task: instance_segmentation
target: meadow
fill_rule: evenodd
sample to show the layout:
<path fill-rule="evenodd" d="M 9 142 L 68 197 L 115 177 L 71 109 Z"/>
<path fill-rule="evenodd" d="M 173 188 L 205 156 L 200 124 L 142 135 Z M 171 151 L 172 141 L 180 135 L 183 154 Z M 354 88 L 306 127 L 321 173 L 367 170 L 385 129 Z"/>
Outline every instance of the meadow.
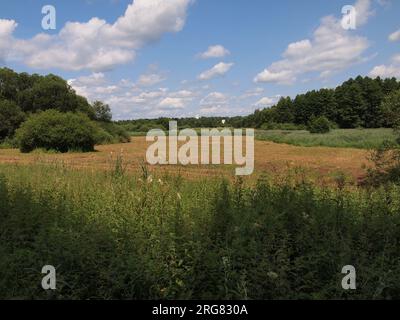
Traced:
<path fill-rule="evenodd" d="M 282 181 L 266 176 L 261 177 L 255 185 L 248 185 L 240 179 L 230 182 L 220 178 L 189 180 L 177 175 L 151 175 L 144 165 L 141 174 L 132 174 L 125 171 L 121 161 L 116 161 L 113 171 L 92 171 L 73 168 L 60 164 L 47 165 L 33 164 L 0 164 L 0 288 L 0 299 L 356 299 L 400 298 L 400 264 L 398 253 L 400 249 L 400 187 L 392 186 L 368 191 L 360 189 L 350 192 L 340 183 L 335 187 L 317 187 L 302 175 L 294 175 Z M 49 263 L 57 268 L 57 291 L 44 291 L 40 286 L 42 277 L 41 268 Z M 357 290 L 346 291 L 341 288 L 342 267 L 351 264 L 357 268 Z"/>
<path fill-rule="evenodd" d="M 315 146 L 335 147 L 344 148 L 375 149 L 382 145 L 382 142 L 387 141 L 394 143 L 396 140 L 396 135 L 392 129 L 387 129 L 383 128 L 379 129 L 367 129 L 361 128 L 359 129 L 335 129 L 328 133 L 320 134 L 312 134 L 305 130 L 257 130 L 257 139 L 262 140 L 271 141 L 277 143 L 283 143 L 292 145 L 308 147 Z"/>
<path fill-rule="evenodd" d="M 133 137 L 131 143 L 96 146 L 96 151 L 86 153 L 70 152 L 64 154 L 40 150 L 25 155 L 16 149 L 0 149 L 0 288 L 0 299 L 272 299 L 387 299 L 400 298 L 400 196 L 400 187 L 388 184 L 380 188 L 362 188 L 356 186 L 369 164 L 367 150 L 347 148 L 303 147 L 257 140 L 255 146 L 255 174 L 245 178 L 234 178 L 232 166 L 147 166 L 143 160 L 148 144 L 143 137 Z M 45 291 L 41 287 L 43 265 L 54 265 L 57 270 L 57 291 Z M 357 271 L 357 290 L 345 291 L 342 287 L 342 267 L 353 264 Z"/>
<path fill-rule="evenodd" d="M 313 178 L 315 183 L 320 185 L 332 183 L 337 175 L 345 175 L 350 183 L 356 184 L 365 174 L 363 167 L 371 165 L 368 160 L 369 150 L 347 148 L 311 147 L 306 148 L 284 144 L 279 144 L 267 141 L 255 140 L 255 172 L 250 178 L 254 183 L 260 175 L 266 172 L 276 177 L 285 178 L 289 171 L 301 171 L 308 176 Z M 133 137 L 129 143 L 96 146 L 96 151 L 87 153 L 71 152 L 64 154 L 39 150 L 26 154 L 20 152 L 16 149 L 0 149 L 0 163 L 15 164 L 27 164 L 40 163 L 44 164 L 61 163 L 72 167 L 96 171 L 109 170 L 118 156 L 123 155 L 126 170 L 132 173 L 140 173 L 142 163 L 145 161 L 146 150 L 152 144 L 143 137 Z M 216 178 L 224 177 L 231 180 L 236 166 L 228 165 L 209 165 L 205 166 L 199 165 L 182 166 L 178 165 L 168 165 L 166 166 L 151 166 L 152 173 L 163 174 L 175 174 L 191 180 L 211 177 Z"/>

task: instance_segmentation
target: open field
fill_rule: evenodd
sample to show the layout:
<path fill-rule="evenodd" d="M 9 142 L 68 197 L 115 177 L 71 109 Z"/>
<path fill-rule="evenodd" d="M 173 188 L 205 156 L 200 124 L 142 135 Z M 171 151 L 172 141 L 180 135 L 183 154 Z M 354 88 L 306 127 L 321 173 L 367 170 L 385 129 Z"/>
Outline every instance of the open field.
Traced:
<path fill-rule="evenodd" d="M 354 181 L 360 179 L 364 173 L 363 166 L 368 164 L 368 151 L 359 149 L 343 148 L 312 147 L 308 148 L 255 140 L 255 173 L 250 179 L 255 179 L 261 174 L 270 174 L 276 176 L 285 174 L 290 170 L 295 170 L 300 167 L 311 177 L 315 178 L 320 183 L 329 182 L 337 173 L 342 172 Z M 0 149 L 0 163 L 14 163 L 18 164 L 39 163 L 62 163 L 69 166 L 80 168 L 87 168 L 91 170 L 106 170 L 112 168 L 115 158 L 122 153 L 124 163 L 128 171 L 137 172 L 141 170 L 141 165 L 145 158 L 147 147 L 151 144 L 146 142 L 144 137 L 133 137 L 131 143 L 99 146 L 96 147 L 97 152 L 87 153 L 78 153 L 56 154 L 36 152 L 29 154 L 23 154 L 15 149 Z M 200 165 L 192 166 L 168 165 L 166 166 L 150 166 L 150 170 L 158 173 L 179 174 L 185 177 L 193 178 L 225 176 L 229 178 L 233 176 L 235 166 L 217 165 L 202 166 Z"/>
<path fill-rule="evenodd" d="M 396 142 L 396 135 L 392 129 L 337 129 L 325 134 L 312 134 L 304 130 L 293 131 L 283 130 L 257 130 L 257 139 L 269 141 L 277 143 L 284 143 L 292 145 L 302 146 L 306 147 L 317 146 L 349 148 L 370 149 L 377 148 L 385 141 Z"/>

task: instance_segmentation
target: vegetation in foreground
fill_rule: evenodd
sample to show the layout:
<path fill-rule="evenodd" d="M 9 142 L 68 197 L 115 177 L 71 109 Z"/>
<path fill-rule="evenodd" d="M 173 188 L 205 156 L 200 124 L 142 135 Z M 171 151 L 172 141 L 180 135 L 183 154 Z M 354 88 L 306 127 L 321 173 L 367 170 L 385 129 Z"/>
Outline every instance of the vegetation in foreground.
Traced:
<path fill-rule="evenodd" d="M 361 129 L 337 129 L 333 130 L 328 133 L 314 134 L 304 130 L 291 131 L 285 130 L 257 130 L 256 138 L 260 140 L 265 140 L 277 143 L 283 143 L 292 145 L 308 147 L 317 146 L 366 149 L 375 149 L 381 147 L 383 143 L 387 142 L 392 144 L 396 142 L 397 135 L 393 129 Z"/>
<path fill-rule="evenodd" d="M 348 192 L 339 181 L 336 189 L 321 189 L 311 185 L 301 176 L 278 183 L 263 177 L 255 186 L 247 186 L 240 180 L 232 184 L 222 181 L 207 180 L 194 182 L 175 177 L 152 177 L 144 167 L 141 177 L 126 175 L 122 160 L 118 159 L 113 170 L 107 173 L 75 171 L 62 166 L 26 166 L 0 165 L 0 299 L 47 299 L 371 299 L 400 298 L 400 187 L 391 184 L 367 191 L 359 189 Z M 41 268 L 48 263 L 57 267 L 57 291 L 45 292 L 40 286 L 42 277 Z M 346 291 L 341 288 L 342 266 L 355 265 L 357 272 L 357 290 Z"/>

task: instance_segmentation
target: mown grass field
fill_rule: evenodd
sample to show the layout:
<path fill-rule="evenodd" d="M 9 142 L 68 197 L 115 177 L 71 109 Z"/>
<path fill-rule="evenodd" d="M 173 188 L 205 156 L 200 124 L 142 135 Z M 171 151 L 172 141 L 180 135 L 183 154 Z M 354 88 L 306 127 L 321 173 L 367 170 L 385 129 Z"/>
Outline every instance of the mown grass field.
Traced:
<path fill-rule="evenodd" d="M 330 183 L 338 173 L 342 173 L 348 177 L 349 181 L 356 182 L 366 173 L 362 166 L 369 165 L 368 158 L 369 154 L 367 150 L 344 148 L 312 147 L 308 148 L 255 140 L 255 174 L 245 179 L 254 181 L 262 174 L 267 174 L 284 178 L 289 173 L 295 171 L 301 171 L 314 179 L 315 183 L 319 184 Z M 37 163 L 61 163 L 76 168 L 85 168 L 89 170 L 109 170 L 117 156 L 122 155 L 127 170 L 131 172 L 140 172 L 142 163 L 144 162 L 147 148 L 151 143 L 146 142 L 145 137 L 132 137 L 132 143 L 97 146 L 96 152 L 86 153 L 74 153 L 60 154 L 37 152 L 29 154 L 22 154 L 16 149 L 0 149 L 0 163 L 26 164 Z M 196 179 L 208 177 L 225 177 L 229 179 L 233 177 L 235 166 L 229 165 L 194 165 L 190 166 L 169 165 L 165 166 L 152 166 L 148 168 L 154 173 L 163 174 L 180 174 L 183 178 Z"/>
<path fill-rule="evenodd" d="M 292 145 L 308 147 L 319 146 L 345 148 L 350 148 L 369 149 L 378 148 L 384 141 L 395 142 L 396 140 L 396 135 L 392 129 L 337 129 L 325 134 L 312 134 L 307 131 L 298 130 L 293 131 L 283 130 L 257 130 L 257 139 L 262 140 L 271 141 L 277 143 L 283 143 Z"/>

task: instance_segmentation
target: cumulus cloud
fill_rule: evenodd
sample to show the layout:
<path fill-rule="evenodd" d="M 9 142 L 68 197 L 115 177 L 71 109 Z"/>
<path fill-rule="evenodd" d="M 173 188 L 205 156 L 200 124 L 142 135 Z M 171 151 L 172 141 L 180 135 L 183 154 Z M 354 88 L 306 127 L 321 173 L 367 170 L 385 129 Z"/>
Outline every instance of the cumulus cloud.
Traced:
<path fill-rule="evenodd" d="M 105 20 L 95 17 L 86 22 L 68 22 L 57 35 L 39 34 L 28 40 L 14 38 L 12 34 L 17 26 L 13 20 L 0 20 L 0 57 L 17 60 L 21 60 L 28 66 L 41 69 L 56 68 L 73 71 L 87 69 L 95 71 L 103 71 L 111 69 L 118 65 L 128 63 L 135 58 L 136 51 L 147 44 L 159 40 L 165 33 L 178 32 L 183 28 L 186 18 L 187 10 L 192 0 L 135 0 L 128 7 L 123 16 L 119 17 L 114 24 L 109 24 Z M 5 57 L 2 48 L 6 42 L 9 49 Z"/>
<path fill-rule="evenodd" d="M 182 98 L 175 98 L 167 97 L 160 102 L 159 105 L 161 108 L 172 109 L 183 109 L 185 106 L 185 104 Z"/>
<path fill-rule="evenodd" d="M 205 106 L 220 105 L 227 104 L 228 100 L 228 96 L 220 92 L 213 92 L 211 93 L 210 93 L 201 100 L 200 103 L 201 106 Z"/>
<path fill-rule="evenodd" d="M 217 58 L 221 58 L 226 56 L 230 54 L 230 51 L 225 48 L 221 45 L 213 45 L 215 46 L 210 46 L 207 51 L 199 54 L 197 55 L 202 59 Z"/>
<path fill-rule="evenodd" d="M 400 29 L 396 31 L 389 35 L 389 40 L 393 42 L 400 41 Z"/>
<path fill-rule="evenodd" d="M 100 100 L 110 105 L 115 119 L 130 119 L 135 118 L 167 116 L 174 117 L 182 116 L 185 109 L 199 96 L 199 92 L 185 89 L 173 91 L 166 88 L 150 89 L 147 87 L 139 87 L 136 82 L 124 79 L 114 82 L 108 79 L 106 75 L 102 73 L 93 73 L 75 79 L 71 79 L 67 82 L 77 93 L 86 97 L 89 101 Z"/>
<path fill-rule="evenodd" d="M 255 103 L 256 108 L 257 107 L 269 107 L 275 104 L 276 102 L 276 98 L 266 97 L 264 97 Z"/>
<path fill-rule="evenodd" d="M 380 65 L 376 66 L 370 71 L 369 75 L 372 77 L 390 78 L 393 77 L 400 79 L 400 54 L 396 54 L 396 55 L 392 57 L 392 63 L 387 65 Z"/>
<path fill-rule="evenodd" d="M 4 60 L 7 56 L 8 55 L 12 40 L 12 34 L 16 28 L 17 27 L 17 23 L 13 20 L 8 20 L 0 19 L 0 61 Z"/>
<path fill-rule="evenodd" d="M 298 76 L 308 73 L 316 72 L 322 77 L 326 77 L 341 70 L 343 70 L 357 63 L 364 61 L 365 59 L 362 55 L 370 45 L 366 38 L 358 36 L 342 28 L 341 24 L 341 20 L 332 16 L 328 16 L 321 19 L 321 23 L 314 32 L 312 38 L 303 40 L 289 44 L 283 55 L 283 59 L 273 63 L 254 78 L 254 82 L 258 83 L 263 82 L 271 82 L 283 84 L 290 84 L 296 81 Z M 358 0 L 355 5 L 357 12 L 357 21 L 358 25 L 365 24 L 372 13 L 370 10 L 371 0 Z"/>
<path fill-rule="evenodd" d="M 208 80 L 212 79 L 216 77 L 224 76 L 230 70 L 234 64 L 232 63 L 226 63 L 220 62 L 222 63 L 219 63 L 213 67 L 211 69 L 207 70 L 200 74 L 198 78 L 201 80 Z"/>
<path fill-rule="evenodd" d="M 390 63 L 386 65 L 384 64 L 376 66 L 370 71 L 369 75 L 372 77 L 390 78 L 393 77 L 400 79 L 400 54 L 396 54 L 391 58 L 391 62 Z"/>

